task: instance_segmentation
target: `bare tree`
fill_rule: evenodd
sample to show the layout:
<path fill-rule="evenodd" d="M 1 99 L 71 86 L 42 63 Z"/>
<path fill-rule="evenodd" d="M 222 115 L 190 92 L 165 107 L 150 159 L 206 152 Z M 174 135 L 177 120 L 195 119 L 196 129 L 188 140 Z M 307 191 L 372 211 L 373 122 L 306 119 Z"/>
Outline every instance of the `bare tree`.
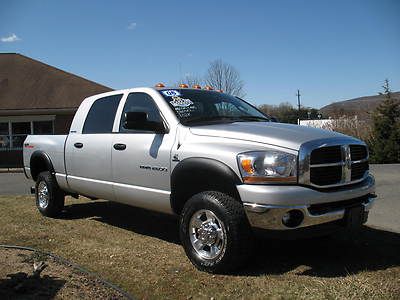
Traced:
<path fill-rule="evenodd" d="M 204 81 L 204 79 L 200 76 L 195 75 L 191 74 L 186 74 L 182 79 L 177 82 L 176 86 L 179 86 L 179 84 L 186 84 L 190 87 L 194 86 L 195 85 L 203 85 Z"/>
<path fill-rule="evenodd" d="M 320 127 L 323 129 L 330 130 L 338 132 L 355 137 L 362 140 L 367 141 L 370 139 L 372 131 L 371 123 L 363 119 L 359 119 L 358 117 L 353 115 L 352 116 L 342 115 L 336 118 L 331 119 Z"/>
<path fill-rule="evenodd" d="M 230 64 L 226 63 L 219 59 L 211 62 L 205 77 L 205 82 L 209 85 L 216 89 L 222 90 L 226 93 L 236 96 L 241 97 L 245 97 L 244 88 L 244 83 L 240 77 L 239 72 Z"/>

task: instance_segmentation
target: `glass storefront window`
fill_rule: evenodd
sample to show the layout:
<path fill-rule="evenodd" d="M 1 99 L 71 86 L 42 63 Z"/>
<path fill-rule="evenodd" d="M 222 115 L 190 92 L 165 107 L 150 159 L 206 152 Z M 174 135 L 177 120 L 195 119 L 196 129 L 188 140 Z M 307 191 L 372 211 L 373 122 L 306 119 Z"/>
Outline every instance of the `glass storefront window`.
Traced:
<path fill-rule="evenodd" d="M 7 135 L 0 135 L 0 150 L 9 149 L 10 147 L 10 137 Z"/>
<path fill-rule="evenodd" d="M 0 151 L 15 150 L 19 150 L 23 148 L 24 141 L 29 134 L 53 134 L 53 121 L 49 120 L 43 121 L 9 121 L 0 121 Z"/>
<path fill-rule="evenodd" d="M 12 146 L 11 144 L 12 149 L 22 149 L 24 140 L 28 134 L 31 134 L 31 122 L 13 122 L 12 121 L 11 126 Z"/>
<path fill-rule="evenodd" d="M 0 135 L 8 135 L 9 133 L 9 123 L 7 122 L 0 122 Z"/>
<path fill-rule="evenodd" d="M 12 148 L 15 149 L 22 149 L 23 147 L 23 143 L 27 136 L 28 135 L 19 135 L 15 136 L 15 134 L 12 138 Z"/>
<path fill-rule="evenodd" d="M 12 130 L 11 134 L 13 135 L 22 134 L 30 134 L 31 132 L 31 122 L 12 122 Z"/>
<path fill-rule="evenodd" d="M 10 146 L 9 127 L 9 123 L 7 122 L 0 122 L 0 151 L 6 149 L 8 149 Z"/>
<path fill-rule="evenodd" d="M 44 134 L 53 134 L 53 122 L 51 121 L 34 121 L 33 124 L 33 134 L 37 135 Z"/>

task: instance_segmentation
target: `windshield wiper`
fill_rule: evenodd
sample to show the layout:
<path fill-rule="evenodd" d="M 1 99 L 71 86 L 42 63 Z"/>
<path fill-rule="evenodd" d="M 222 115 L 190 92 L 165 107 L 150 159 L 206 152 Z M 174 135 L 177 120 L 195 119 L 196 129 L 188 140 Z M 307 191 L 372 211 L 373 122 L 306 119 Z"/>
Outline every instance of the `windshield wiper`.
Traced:
<path fill-rule="evenodd" d="M 219 116 L 201 116 L 189 119 L 184 122 L 188 124 L 201 122 L 216 121 L 240 122 L 247 121 L 262 121 L 267 122 L 271 121 L 267 118 L 258 116 L 249 116 L 251 115 L 245 116 L 235 116 L 221 115 Z"/>
<path fill-rule="evenodd" d="M 237 119 L 253 121 L 265 121 L 269 122 L 270 120 L 268 118 L 264 117 L 257 116 L 253 116 L 247 115 L 249 116 L 240 116 L 234 117 Z"/>
<path fill-rule="evenodd" d="M 186 120 L 185 119 L 185 123 L 195 123 L 199 122 L 216 121 L 220 121 L 218 120 L 225 121 L 233 121 L 238 120 L 238 117 L 221 115 L 219 116 L 202 116 L 193 118 Z"/>

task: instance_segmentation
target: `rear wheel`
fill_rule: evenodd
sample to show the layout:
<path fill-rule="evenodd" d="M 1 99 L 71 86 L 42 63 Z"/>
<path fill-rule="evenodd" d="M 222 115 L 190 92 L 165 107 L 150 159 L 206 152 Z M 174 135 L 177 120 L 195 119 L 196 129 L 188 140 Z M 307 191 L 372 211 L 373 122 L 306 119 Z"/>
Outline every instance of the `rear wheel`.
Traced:
<path fill-rule="evenodd" d="M 36 195 L 36 205 L 39 211 L 42 215 L 50 217 L 54 217 L 60 214 L 64 206 L 64 194 L 58 185 L 55 179 L 50 172 L 46 171 L 40 173 L 37 178 L 35 189 Z"/>
<path fill-rule="evenodd" d="M 185 205 L 182 212 L 180 220 L 180 236 L 182 244 L 188 257 L 195 266 L 200 270 L 212 273 L 224 273 L 242 266 L 249 254 L 252 244 L 252 233 L 245 213 L 242 204 L 233 198 L 225 194 L 218 192 L 203 192 L 193 196 Z"/>

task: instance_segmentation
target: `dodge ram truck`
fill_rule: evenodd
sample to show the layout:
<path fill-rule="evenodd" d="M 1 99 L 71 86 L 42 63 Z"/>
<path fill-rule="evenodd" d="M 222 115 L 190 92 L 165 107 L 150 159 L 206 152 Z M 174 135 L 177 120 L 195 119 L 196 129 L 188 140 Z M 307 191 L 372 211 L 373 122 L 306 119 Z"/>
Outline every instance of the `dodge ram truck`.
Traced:
<path fill-rule="evenodd" d="M 75 115 L 68 135 L 29 135 L 24 142 L 24 170 L 27 177 L 35 181 L 32 191 L 35 195 L 37 208 L 43 216 L 54 217 L 63 212 L 65 195 L 76 197 L 83 196 L 93 199 L 104 199 L 150 210 L 179 216 L 179 236 L 188 258 L 198 269 L 209 272 L 225 272 L 241 266 L 249 255 L 254 236 L 260 233 L 270 233 L 281 237 L 301 235 L 324 234 L 342 228 L 357 228 L 367 221 L 368 213 L 376 197 L 374 177 L 369 173 L 368 150 L 365 142 L 336 132 L 288 124 L 270 122 L 269 117 L 244 100 L 210 88 L 181 86 L 167 89 L 162 83 L 154 87 L 119 90 L 88 97 L 82 102 Z"/>

